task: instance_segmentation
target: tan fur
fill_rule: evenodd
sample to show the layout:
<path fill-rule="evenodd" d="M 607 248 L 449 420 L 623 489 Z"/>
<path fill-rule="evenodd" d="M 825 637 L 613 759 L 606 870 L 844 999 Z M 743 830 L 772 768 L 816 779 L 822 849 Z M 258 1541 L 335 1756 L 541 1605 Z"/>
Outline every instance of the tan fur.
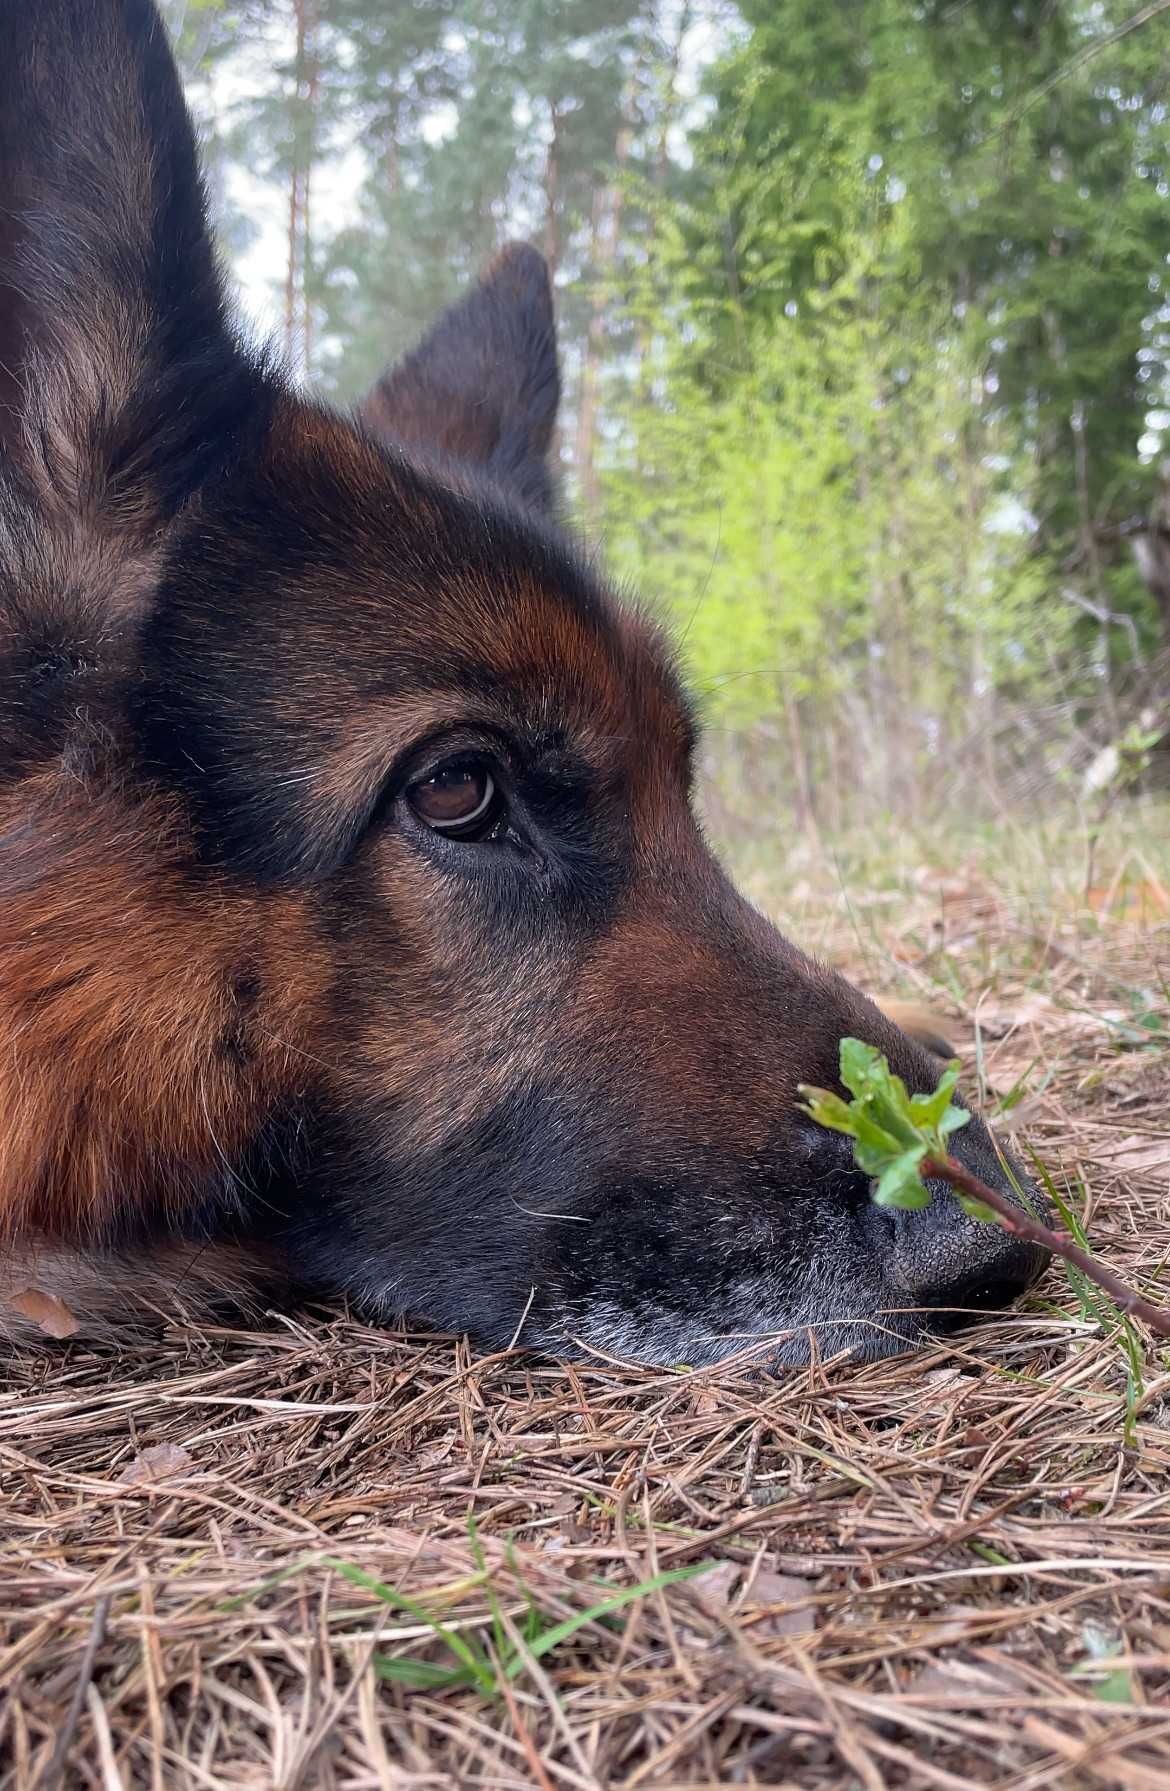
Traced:
<path fill-rule="evenodd" d="M 954 1023 L 924 1004 L 885 998 L 875 1001 L 881 1012 L 911 1038 L 939 1057 L 948 1059 L 956 1055 L 947 1035 Z"/>

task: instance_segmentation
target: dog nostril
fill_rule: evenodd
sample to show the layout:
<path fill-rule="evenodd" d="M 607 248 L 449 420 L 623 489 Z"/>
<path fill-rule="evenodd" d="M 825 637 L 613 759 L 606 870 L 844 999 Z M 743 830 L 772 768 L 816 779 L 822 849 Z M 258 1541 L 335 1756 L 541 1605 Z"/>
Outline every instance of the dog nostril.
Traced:
<path fill-rule="evenodd" d="M 998 1310 L 1009 1306 L 1027 1290 L 1048 1261 L 1044 1251 L 997 1226 L 968 1218 L 947 1186 L 932 1182 L 932 1205 L 918 1212 L 896 1213 L 890 1266 L 895 1280 L 907 1291 L 916 1305 L 937 1310 L 955 1309 L 958 1324 L 963 1310 Z"/>
<path fill-rule="evenodd" d="M 1028 1290 L 1047 1264 L 1047 1252 L 1008 1233 L 999 1224 L 979 1222 L 967 1216 L 947 1183 L 933 1179 L 927 1184 L 933 1197 L 927 1207 L 914 1211 L 880 1208 L 872 1202 L 873 1182 L 851 1163 L 851 1149 L 843 1138 L 810 1138 L 810 1185 L 848 1210 L 855 1233 L 880 1269 L 895 1304 L 931 1311 L 934 1330 L 961 1324 L 963 1311 L 1005 1309 Z M 1045 1217 L 1044 1203 L 1023 1173 L 1011 1166 L 1020 1195 L 1007 1186 L 993 1144 L 978 1120 L 973 1120 L 963 1138 L 963 1156 L 978 1174 Z"/>
<path fill-rule="evenodd" d="M 1016 1271 L 969 1275 L 941 1285 L 931 1284 L 917 1292 L 917 1303 L 938 1313 L 941 1318 L 949 1311 L 954 1313 L 956 1323 L 960 1322 L 964 1311 L 995 1311 L 1007 1308 L 1026 1291 L 1035 1276 L 1035 1267 L 1029 1263 L 1021 1263 Z"/>

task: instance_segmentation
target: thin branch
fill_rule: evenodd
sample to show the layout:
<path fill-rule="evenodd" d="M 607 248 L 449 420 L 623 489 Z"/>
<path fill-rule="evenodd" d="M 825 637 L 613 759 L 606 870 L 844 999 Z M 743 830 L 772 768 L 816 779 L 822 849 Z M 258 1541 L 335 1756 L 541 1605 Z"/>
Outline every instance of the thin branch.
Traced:
<path fill-rule="evenodd" d="M 1062 585 L 1059 591 L 1061 598 L 1087 614 L 1104 627 L 1111 625 L 1121 627 L 1128 633 L 1134 660 L 1139 665 L 1145 664 L 1134 618 L 1127 613 L 1115 611 L 1103 602 L 1095 602 L 1070 586 Z"/>
<path fill-rule="evenodd" d="M 1170 0 L 1152 0 L 1149 4 L 1102 36 L 1093 40 L 1056 69 L 1048 78 L 1027 94 L 1005 122 L 987 135 L 982 141 L 988 141 L 1015 128 L 1023 116 L 1066 79 L 1109 47 L 1170 9 Z"/>
<path fill-rule="evenodd" d="M 90 1630 L 79 1668 L 70 1703 L 47 1765 L 36 1782 L 36 1791 L 56 1791 L 62 1783 L 69 1752 L 74 1740 L 92 1676 L 97 1655 L 104 1639 L 113 1595 L 106 1593 L 96 1599 Z"/>

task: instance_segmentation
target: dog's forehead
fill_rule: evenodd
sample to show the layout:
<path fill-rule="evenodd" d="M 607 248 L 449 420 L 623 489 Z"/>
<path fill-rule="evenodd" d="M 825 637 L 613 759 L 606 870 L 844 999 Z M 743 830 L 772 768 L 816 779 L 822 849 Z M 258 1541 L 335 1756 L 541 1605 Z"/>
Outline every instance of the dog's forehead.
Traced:
<path fill-rule="evenodd" d="M 281 532 L 286 591 L 301 587 L 317 651 L 344 655 L 354 696 L 448 694 L 530 729 L 571 727 L 585 742 L 623 740 L 687 755 L 695 732 L 691 710 L 665 639 L 652 621 L 616 597 L 563 535 L 504 501 L 492 488 L 447 469 L 431 470 L 364 437 L 335 417 L 320 413 L 298 447 L 313 462 L 312 505 L 301 510 L 296 528 Z"/>
<path fill-rule="evenodd" d="M 436 658 L 435 675 L 446 687 L 495 712 L 522 731 L 546 732 L 571 731 L 583 747 L 610 758 L 615 750 L 689 752 L 695 731 L 691 712 L 666 643 L 652 623 L 635 611 L 628 611 L 603 588 L 582 588 L 580 573 L 569 556 L 542 555 L 538 565 L 527 564 L 522 552 L 489 572 L 469 575 L 458 597 L 458 649 Z"/>

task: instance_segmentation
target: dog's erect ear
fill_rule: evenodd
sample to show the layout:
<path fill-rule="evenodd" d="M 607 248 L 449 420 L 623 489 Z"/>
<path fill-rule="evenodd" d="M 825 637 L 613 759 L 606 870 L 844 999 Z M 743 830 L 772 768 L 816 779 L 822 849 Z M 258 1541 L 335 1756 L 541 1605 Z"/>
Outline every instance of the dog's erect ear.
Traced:
<path fill-rule="evenodd" d="M 533 247 L 518 242 L 502 250 L 475 288 L 444 315 L 420 346 L 379 380 L 358 409 L 365 427 L 386 441 L 421 451 L 425 457 L 479 469 L 528 506 L 548 511 L 554 503 L 554 480 L 548 462 L 560 393 L 552 296 L 546 263 Z"/>
<path fill-rule="evenodd" d="M 111 538 L 153 539 L 233 444 L 258 398 L 262 382 L 231 336 L 207 226 L 193 134 L 162 24 L 151 0 L 1 0 L 0 9 L 0 516 L 43 546 L 66 535 L 74 542 L 72 572 L 57 551 L 54 581 L 59 585 L 92 568 L 95 540 L 108 563 Z"/>

